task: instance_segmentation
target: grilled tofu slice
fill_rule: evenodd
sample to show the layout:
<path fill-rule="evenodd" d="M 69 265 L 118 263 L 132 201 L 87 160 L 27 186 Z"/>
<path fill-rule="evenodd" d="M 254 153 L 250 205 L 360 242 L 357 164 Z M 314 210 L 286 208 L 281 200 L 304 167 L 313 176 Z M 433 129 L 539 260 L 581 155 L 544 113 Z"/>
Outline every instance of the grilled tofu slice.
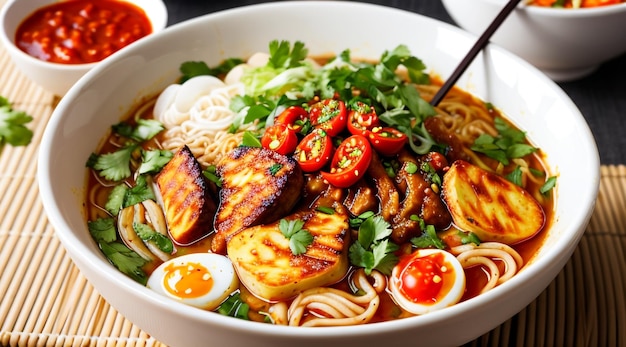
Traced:
<path fill-rule="evenodd" d="M 444 175 L 442 184 L 443 198 L 449 209 L 456 226 L 463 230 L 475 233 L 483 241 L 496 241 L 508 244 L 514 244 L 530 238 L 543 228 L 546 217 L 542 207 L 527 191 L 502 177 L 482 169 L 465 161 L 457 160 Z"/>
<path fill-rule="evenodd" d="M 226 247 L 226 243 L 231 237 L 244 228 L 264 223 L 272 222 L 291 212 L 302 194 L 304 183 L 304 177 L 300 167 L 293 158 L 279 154 L 269 149 L 250 147 L 238 147 L 231 151 L 217 164 L 216 171 L 221 178 L 220 203 L 215 220 L 215 232 L 211 244 L 211 251 L 224 254 Z"/>
<path fill-rule="evenodd" d="M 348 268 L 348 247 L 349 227 L 347 210 L 339 203 L 334 203 L 335 214 L 327 214 L 314 209 L 303 212 L 297 212 L 285 218 L 287 220 L 304 220 L 303 229 L 307 230 L 314 238 L 304 254 L 294 255 L 290 249 L 288 240 L 279 229 L 279 221 L 272 223 L 248 228 L 243 230 L 230 239 L 227 246 L 228 253 L 243 284 L 255 295 L 267 301 L 290 299 L 306 289 L 337 283 L 345 276 Z"/>
<path fill-rule="evenodd" d="M 210 183 L 203 175 L 201 166 L 186 145 L 176 152 L 172 158 L 156 176 L 155 180 L 160 194 L 160 199 L 164 208 L 169 233 L 173 241 L 180 245 L 189 245 L 209 235 L 213 228 L 213 222 L 217 209 L 217 205 L 211 196 L 209 187 Z"/>

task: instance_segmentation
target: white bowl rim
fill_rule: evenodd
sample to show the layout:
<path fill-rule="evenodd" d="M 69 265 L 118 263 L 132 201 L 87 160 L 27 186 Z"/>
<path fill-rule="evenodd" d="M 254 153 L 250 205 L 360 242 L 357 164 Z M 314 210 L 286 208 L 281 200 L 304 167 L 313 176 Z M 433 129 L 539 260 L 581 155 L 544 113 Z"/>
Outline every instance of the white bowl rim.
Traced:
<path fill-rule="evenodd" d="M 481 295 L 447 308 L 424 315 L 373 324 L 339 327 L 318 327 L 310 329 L 243 321 L 237 321 L 236 330 L 251 332 L 262 335 L 273 335 L 305 337 L 328 336 L 339 336 L 372 335 L 384 331 L 409 329 L 416 326 L 433 324 L 475 309 L 487 301 L 504 296 L 513 288 L 521 283 L 532 280 L 539 270 L 557 267 L 550 264 L 552 258 L 544 257 L 533 261 L 533 266 L 519 273 L 510 280 L 491 290 L 488 295 Z M 108 280 L 124 287 L 126 291 L 139 295 L 152 304 L 168 310 L 173 314 L 183 316 L 225 328 L 233 329 L 232 321 L 221 315 L 174 302 L 167 298 L 154 294 L 151 290 L 137 283 L 116 269 L 100 272 Z M 98 65 L 77 82 L 60 102 L 49 122 L 43 137 L 38 164 L 38 177 L 40 184 L 40 190 L 43 201 L 55 201 L 50 188 L 53 183 L 44 169 L 50 167 L 48 152 L 53 140 L 53 130 L 59 126 L 61 119 L 57 114 L 76 98 L 91 78 L 102 73 L 111 61 Z M 198 22 L 208 21 L 221 16 L 252 11 L 262 7 L 272 8 L 279 6 L 312 6 L 317 3 L 326 5 L 339 4 L 354 6 L 376 7 L 386 11 L 398 11 L 406 13 L 407 11 L 379 5 L 346 1 L 327 2 L 323 1 L 282 1 L 238 7 L 208 14 L 172 25 L 161 33 L 167 33 L 181 30 Z M 64 246 L 74 249 L 71 253 L 84 255 L 81 261 L 89 263 L 93 268 L 108 264 L 98 255 L 94 254 L 78 240 L 62 217 L 58 206 L 46 206 L 49 218 Z M 462 34 L 469 38 L 476 39 L 475 35 L 450 24 L 415 13 L 412 13 L 416 16 L 427 18 Z M 582 231 L 576 238 L 567 243 L 559 243 L 554 249 L 565 252 L 573 250 L 582 235 Z M 589 218 L 593 210 L 594 199 L 588 207 L 589 214 L 580 216 L 571 224 L 582 225 Z M 595 180 L 599 180 L 599 155 L 588 159 L 586 165 L 598 169 Z M 128 56 L 140 48 L 141 43 L 119 53 L 116 57 L 121 58 Z M 496 51 L 507 56 L 515 56 L 511 53 L 491 44 L 487 49 Z M 552 81 L 545 76 L 546 83 L 555 87 L 566 100 L 570 98 Z M 160 35 L 151 35 L 143 40 L 146 44 L 152 40 L 157 40 Z M 599 182 L 594 182 L 594 187 L 589 193 L 596 196 Z M 591 132 L 588 128 L 586 135 L 595 144 Z M 529 64 L 522 62 L 527 68 L 536 69 Z M 571 101 L 571 107 L 576 108 Z"/>

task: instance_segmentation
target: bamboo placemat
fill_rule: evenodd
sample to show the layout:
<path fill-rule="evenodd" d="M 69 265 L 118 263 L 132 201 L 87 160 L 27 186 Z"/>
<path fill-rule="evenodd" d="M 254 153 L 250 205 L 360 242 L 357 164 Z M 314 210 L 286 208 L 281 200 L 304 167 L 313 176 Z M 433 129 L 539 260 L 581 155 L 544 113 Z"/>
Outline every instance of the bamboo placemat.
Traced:
<path fill-rule="evenodd" d="M 138 328 L 112 308 L 86 280 L 72 263 L 57 239 L 45 215 L 38 191 L 36 176 L 36 158 L 43 131 L 58 99 L 32 83 L 16 70 L 4 48 L 0 46 L 0 94 L 13 102 L 14 108 L 25 111 L 36 118 L 27 126 L 34 130 L 34 138 L 27 147 L 5 146 L 0 152 L 0 346 L 165 346 Z M 626 340 L 626 165 L 602 166 L 600 191 L 596 209 L 585 234 L 569 262 L 547 289 L 525 309 L 497 328 L 467 345 L 470 346 L 625 346 Z"/>

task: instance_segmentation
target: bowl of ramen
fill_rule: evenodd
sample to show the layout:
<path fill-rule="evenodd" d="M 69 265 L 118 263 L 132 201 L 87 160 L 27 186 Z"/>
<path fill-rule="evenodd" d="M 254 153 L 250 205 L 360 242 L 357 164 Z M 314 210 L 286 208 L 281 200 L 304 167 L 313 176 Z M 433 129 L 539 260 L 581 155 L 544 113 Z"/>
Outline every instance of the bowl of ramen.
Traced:
<path fill-rule="evenodd" d="M 626 43 L 622 34 L 626 29 L 626 3 L 622 0 L 524 0 L 507 18 L 493 35 L 490 41 L 503 47 L 531 63 L 557 82 L 580 79 L 594 72 L 601 64 L 626 53 Z M 478 0 L 474 1 L 452 0 L 443 0 L 443 4 L 454 21 L 461 27 L 475 34 L 480 34 L 497 15 L 507 1 L 501 0 Z"/>
<path fill-rule="evenodd" d="M 180 23 L 146 39 L 93 69 L 62 98 L 46 128 L 40 151 L 38 176 L 43 203 L 59 238 L 79 269 L 109 303 L 136 325 L 169 346 L 227 345 L 234 346 L 293 344 L 304 346 L 357 346 L 367 344 L 445 346 L 463 344 L 496 327 L 529 304 L 553 280 L 573 252 L 592 213 L 599 182 L 599 157 L 592 134 L 577 108 L 556 84 L 529 64 L 497 46 L 485 49 L 442 102 L 432 106 L 432 97 L 475 41 L 475 36 L 456 27 L 417 14 L 379 6 L 348 2 L 282 2 L 227 10 Z M 326 18 L 323 28 L 310 18 Z M 375 19 L 378 25 L 363 25 Z"/>
<path fill-rule="evenodd" d="M 63 1 L 41 0 L 14 0 L 6 2 L 0 10 L 0 41 L 6 48 L 13 62 L 19 70 L 31 80 L 56 95 L 63 96 L 75 82 L 100 61 L 143 37 L 162 30 L 167 24 L 167 10 L 162 0 L 83 0 Z"/>

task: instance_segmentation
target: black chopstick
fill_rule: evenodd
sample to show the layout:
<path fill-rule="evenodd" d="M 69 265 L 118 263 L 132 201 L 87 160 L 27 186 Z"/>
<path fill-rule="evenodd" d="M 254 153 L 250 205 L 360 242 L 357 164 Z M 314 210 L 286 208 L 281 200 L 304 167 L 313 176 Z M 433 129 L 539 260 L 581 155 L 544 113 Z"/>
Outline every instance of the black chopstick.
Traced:
<path fill-rule="evenodd" d="M 487 44 L 493 34 L 521 0 L 509 0 L 509 1 L 479 38 L 474 45 L 448 79 L 438 91 L 429 104 L 433 106 L 437 106 L 447 93 L 457 81 L 477 55 Z"/>

